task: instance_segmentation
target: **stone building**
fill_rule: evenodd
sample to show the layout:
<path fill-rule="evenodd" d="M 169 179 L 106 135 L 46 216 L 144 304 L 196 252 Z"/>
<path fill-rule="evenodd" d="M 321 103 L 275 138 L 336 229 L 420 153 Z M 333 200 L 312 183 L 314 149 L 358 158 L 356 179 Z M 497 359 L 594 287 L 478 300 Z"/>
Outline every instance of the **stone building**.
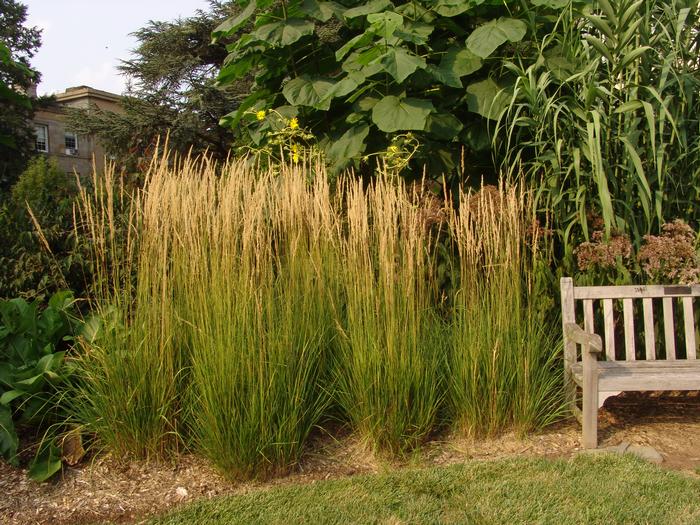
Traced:
<path fill-rule="evenodd" d="M 67 173 L 82 175 L 87 175 L 92 171 L 93 156 L 98 167 L 104 164 L 105 149 L 94 137 L 87 135 L 78 135 L 66 127 L 64 109 L 69 107 L 82 108 L 98 107 L 103 110 L 121 112 L 120 102 L 121 96 L 86 86 L 70 87 L 64 92 L 55 95 L 55 104 L 37 109 L 33 120 L 35 128 L 36 143 L 36 150 L 46 154 L 57 162 L 58 166 Z"/>

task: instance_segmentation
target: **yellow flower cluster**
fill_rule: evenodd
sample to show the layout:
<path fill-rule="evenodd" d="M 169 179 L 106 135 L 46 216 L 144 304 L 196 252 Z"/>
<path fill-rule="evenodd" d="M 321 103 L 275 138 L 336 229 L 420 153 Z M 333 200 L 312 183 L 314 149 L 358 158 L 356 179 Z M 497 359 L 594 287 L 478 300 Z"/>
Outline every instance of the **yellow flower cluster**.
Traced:
<path fill-rule="evenodd" d="M 298 118 L 297 120 L 296 116 L 289 121 L 289 125 L 290 129 L 294 130 L 299 128 Z"/>
<path fill-rule="evenodd" d="M 256 117 L 258 121 L 260 121 L 264 120 L 266 116 L 266 111 L 264 110 L 259 110 L 258 112 L 257 110 Z"/>

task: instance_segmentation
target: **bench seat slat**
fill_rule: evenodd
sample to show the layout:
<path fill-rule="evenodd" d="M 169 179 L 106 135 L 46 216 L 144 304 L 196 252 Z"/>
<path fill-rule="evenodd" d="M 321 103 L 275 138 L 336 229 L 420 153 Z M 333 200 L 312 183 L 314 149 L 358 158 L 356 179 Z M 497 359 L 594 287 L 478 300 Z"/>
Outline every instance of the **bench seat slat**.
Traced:
<path fill-rule="evenodd" d="M 700 362 L 696 360 L 679 360 L 674 361 L 598 362 L 598 378 L 600 391 L 662 391 L 685 390 L 700 390 Z M 580 363 L 571 368 L 573 376 L 577 384 L 582 384 L 583 376 L 583 367 Z"/>

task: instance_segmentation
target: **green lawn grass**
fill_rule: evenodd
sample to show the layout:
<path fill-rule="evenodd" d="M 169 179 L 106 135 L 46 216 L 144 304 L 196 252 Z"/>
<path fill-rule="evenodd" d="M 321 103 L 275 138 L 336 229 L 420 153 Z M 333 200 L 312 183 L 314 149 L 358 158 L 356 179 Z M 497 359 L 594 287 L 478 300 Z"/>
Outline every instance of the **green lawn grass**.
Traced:
<path fill-rule="evenodd" d="M 385 474 L 361 476 L 345 479 L 282 487 L 191 504 L 165 516 L 148 521 L 148 525 L 205 524 L 372 524 L 465 524 L 526 523 L 559 524 L 569 523 L 679 524 L 700 524 L 700 481 L 676 472 L 671 472 L 630 457 L 581 457 L 570 460 L 542 460 L 526 459 L 480 462 L 444 467 L 404 470 Z"/>

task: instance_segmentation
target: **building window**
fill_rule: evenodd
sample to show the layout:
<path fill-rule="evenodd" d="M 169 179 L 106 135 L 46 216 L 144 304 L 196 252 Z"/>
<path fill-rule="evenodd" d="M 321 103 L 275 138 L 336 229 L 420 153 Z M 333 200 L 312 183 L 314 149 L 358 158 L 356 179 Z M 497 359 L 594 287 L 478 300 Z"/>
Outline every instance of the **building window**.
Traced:
<path fill-rule="evenodd" d="M 66 131 L 64 135 L 65 147 L 67 150 L 71 150 L 71 153 L 77 152 L 78 146 L 77 136 L 74 132 L 70 132 Z"/>
<path fill-rule="evenodd" d="M 48 130 L 47 126 L 43 125 L 35 125 L 35 147 L 37 151 L 42 152 L 48 152 Z"/>

